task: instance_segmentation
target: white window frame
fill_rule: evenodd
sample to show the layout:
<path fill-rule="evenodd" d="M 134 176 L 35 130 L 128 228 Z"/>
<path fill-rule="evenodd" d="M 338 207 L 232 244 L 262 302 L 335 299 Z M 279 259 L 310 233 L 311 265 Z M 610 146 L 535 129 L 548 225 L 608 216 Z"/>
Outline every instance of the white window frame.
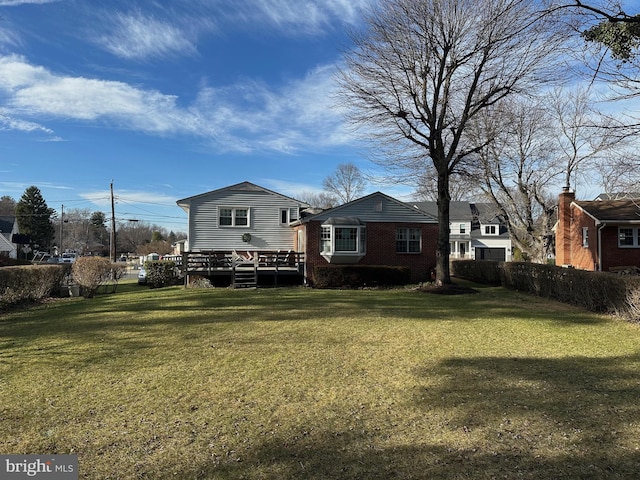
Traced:
<path fill-rule="evenodd" d="M 218 208 L 218 226 L 222 228 L 246 228 L 250 227 L 251 221 L 251 211 L 250 207 L 239 207 L 223 206 Z M 222 214 L 223 210 L 231 210 L 231 224 L 224 224 L 221 222 Z M 246 217 L 240 216 L 238 216 L 238 211 L 246 211 Z M 246 218 L 246 224 L 238 223 L 238 219 L 242 219 Z M 230 217 L 225 216 L 226 219 Z"/>
<path fill-rule="evenodd" d="M 279 209 L 279 219 L 280 225 L 284 226 L 288 226 L 292 222 L 296 222 L 299 218 L 299 207 L 290 207 L 284 208 L 284 207 Z"/>
<path fill-rule="evenodd" d="M 462 223 L 463 224 L 459 224 L 459 233 L 462 234 L 466 234 L 466 224 Z"/>
<path fill-rule="evenodd" d="M 422 229 L 414 227 L 397 227 L 396 230 L 396 254 L 422 254 Z M 415 245 L 416 239 L 415 238 L 411 239 L 413 233 L 414 238 L 417 233 L 418 251 L 411 251 L 410 245 L 411 247 L 412 241 Z M 403 251 L 398 249 L 399 242 L 405 243 L 404 244 L 407 249 Z M 399 234 L 402 231 L 404 234 L 404 238 L 398 238 Z"/>
<path fill-rule="evenodd" d="M 491 236 L 495 236 L 499 234 L 499 229 L 497 225 L 488 224 L 483 226 L 484 235 Z"/>
<path fill-rule="evenodd" d="M 618 247 L 623 249 L 634 248 L 640 248 L 640 227 L 622 226 L 618 226 Z M 631 230 L 631 234 L 632 244 L 630 245 L 625 245 L 621 244 L 622 237 L 621 232 L 622 229 L 627 230 Z"/>
<path fill-rule="evenodd" d="M 588 248 L 589 246 L 589 231 L 588 227 L 582 227 L 582 247 L 584 248 Z"/>
<path fill-rule="evenodd" d="M 352 255 L 355 256 L 363 256 L 366 252 L 366 225 L 322 225 L 320 235 L 320 253 L 324 256 L 335 256 L 333 255 L 346 256 Z M 341 230 L 344 229 L 352 229 L 356 230 L 355 241 L 355 250 L 337 250 L 336 247 L 336 230 Z"/>

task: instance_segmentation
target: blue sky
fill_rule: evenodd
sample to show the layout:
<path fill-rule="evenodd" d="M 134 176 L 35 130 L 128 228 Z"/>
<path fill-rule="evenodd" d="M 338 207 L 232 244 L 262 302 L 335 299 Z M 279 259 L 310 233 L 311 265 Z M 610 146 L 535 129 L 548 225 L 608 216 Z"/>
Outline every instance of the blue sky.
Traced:
<path fill-rule="evenodd" d="M 80 208 L 110 213 L 109 186 L 113 180 L 117 220 L 137 219 L 176 231 L 186 231 L 186 215 L 174 201 L 247 180 L 288 195 L 320 191 L 322 180 L 341 163 L 354 162 L 364 169 L 372 168 L 358 147 L 333 100 L 334 76 L 343 48 L 348 47 L 347 28 L 358 24 L 358 9 L 370 0 L 186 0 L 158 1 L 0 0 L 0 195 L 9 195 L 18 200 L 29 185 L 39 186 L 48 205 L 55 210 Z M 393 189 L 378 185 L 372 188 L 394 195 Z"/>

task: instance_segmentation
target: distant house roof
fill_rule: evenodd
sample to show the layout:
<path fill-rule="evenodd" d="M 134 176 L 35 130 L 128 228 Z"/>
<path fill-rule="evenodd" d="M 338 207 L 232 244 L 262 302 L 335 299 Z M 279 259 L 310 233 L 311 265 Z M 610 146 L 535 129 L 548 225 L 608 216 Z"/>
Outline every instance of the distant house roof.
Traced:
<path fill-rule="evenodd" d="M 629 200 L 636 199 L 636 200 L 640 199 L 640 192 L 620 192 L 616 193 L 601 193 L 595 200 L 601 201 L 602 200 Z"/>
<path fill-rule="evenodd" d="M 640 223 L 640 201 L 636 200 L 597 200 L 593 201 L 578 201 L 572 202 L 584 211 L 594 219 L 604 223 L 608 222 L 619 223 Z"/>
<path fill-rule="evenodd" d="M 0 216 L 0 233 L 8 239 L 10 240 L 11 234 L 12 233 L 16 217 L 12 216 Z"/>
<path fill-rule="evenodd" d="M 450 212 L 450 222 L 472 221 L 472 215 L 469 202 L 463 201 L 451 201 L 449 206 Z M 438 216 L 438 209 L 436 201 L 426 201 L 424 202 L 409 202 L 410 205 L 437 218 Z"/>
<path fill-rule="evenodd" d="M 480 224 L 498 224 L 503 223 L 503 215 L 499 208 L 491 203 L 471 203 L 471 209 L 474 216 Z"/>

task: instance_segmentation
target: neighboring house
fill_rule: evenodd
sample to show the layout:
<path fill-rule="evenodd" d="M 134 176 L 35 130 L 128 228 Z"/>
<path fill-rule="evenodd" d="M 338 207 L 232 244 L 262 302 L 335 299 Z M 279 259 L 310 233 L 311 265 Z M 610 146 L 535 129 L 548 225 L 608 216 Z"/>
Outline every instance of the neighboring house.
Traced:
<path fill-rule="evenodd" d="M 512 245 L 508 230 L 499 213 L 490 203 L 472 203 L 464 201 L 450 201 L 450 258 L 455 259 L 463 259 L 512 261 Z M 414 207 L 437 217 L 438 213 L 436 202 L 411 202 Z"/>
<path fill-rule="evenodd" d="M 12 236 L 19 233 L 16 216 L 0 216 L 0 256 L 6 256 L 10 258 L 16 259 L 18 254 L 18 246 L 12 242 Z"/>
<path fill-rule="evenodd" d="M 455 259 L 473 259 L 472 254 L 471 235 L 473 218 L 469 202 L 463 201 L 450 201 L 450 258 Z M 411 205 L 431 215 L 438 219 L 438 208 L 436 202 L 431 201 L 429 202 L 412 202 Z"/>
<path fill-rule="evenodd" d="M 416 282 L 429 280 L 436 263 L 436 249 L 438 226 L 436 217 L 380 192 L 377 192 L 342 205 L 302 219 L 295 225 L 297 244 L 304 251 L 309 273 L 314 266 L 333 264 L 343 264 L 402 266 L 410 268 L 412 281 Z"/>
<path fill-rule="evenodd" d="M 512 261 L 512 243 L 508 229 L 503 219 L 502 214 L 493 204 L 485 203 L 471 203 L 470 205 L 474 219 L 471 233 L 473 258 L 477 260 Z"/>
<path fill-rule="evenodd" d="M 188 235 L 186 250 L 190 252 L 201 252 L 231 250 L 253 251 L 266 250 L 294 250 L 294 237 L 290 224 L 300 219 L 301 211 L 310 205 L 248 182 L 237 184 L 180 200 L 176 203 L 188 213 Z"/>
<path fill-rule="evenodd" d="M 575 193 L 565 188 L 559 197 L 558 214 L 558 222 L 556 226 L 556 265 L 573 267 L 586 270 L 608 271 L 615 267 L 640 266 L 640 200 L 613 200 L 575 201 Z"/>

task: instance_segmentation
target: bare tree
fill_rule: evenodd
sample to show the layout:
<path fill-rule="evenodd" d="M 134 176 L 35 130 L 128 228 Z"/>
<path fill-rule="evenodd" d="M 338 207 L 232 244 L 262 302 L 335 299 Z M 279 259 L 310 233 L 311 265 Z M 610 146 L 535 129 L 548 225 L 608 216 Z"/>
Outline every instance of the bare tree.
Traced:
<path fill-rule="evenodd" d="M 361 196 L 367 186 L 367 182 L 359 168 L 352 163 L 339 164 L 335 172 L 323 180 L 323 187 L 330 196 L 337 197 L 343 203 L 347 203 Z"/>
<path fill-rule="evenodd" d="M 299 200 L 315 208 L 325 209 L 332 208 L 338 205 L 339 201 L 336 197 L 327 192 L 314 193 L 313 192 L 304 191 L 296 195 Z"/>
<path fill-rule="evenodd" d="M 548 187 L 560 181 L 563 175 L 563 166 L 559 160 L 559 146 L 556 141 L 552 113 L 544 100 L 528 100 L 520 99 L 504 102 L 495 109 L 487 110 L 475 127 L 479 129 L 478 139 L 479 143 L 487 135 L 486 130 L 490 130 L 495 140 L 479 152 L 480 161 L 476 167 L 476 177 L 480 179 L 483 192 L 500 211 L 507 224 L 512 241 L 527 259 L 539 262 L 545 261 L 551 247 L 550 237 L 551 221 L 555 203 L 555 195 L 550 195 Z"/>
<path fill-rule="evenodd" d="M 552 91 L 548 96 L 551 113 L 550 121 L 554 124 L 555 140 L 559 148 L 560 161 L 563 166 L 564 174 L 564 186 L 569 188 L 581 178 L 588 179 L 596 166 L 608 153 L 624 145 L 627 139 L 625 135 L 615 134 L 611 126 L 611 122 L 605 122 L 603 116 L 595 109 L 590 90 L 581 86 L 570 90 L 559 88 Z"/>
<path fill-rule="evenodd" d="M 371 8 L 365 15 L 365 30 L 351 35 L 354 46 L 345 56 L 345 66 L 340 76 L 341 92 L 351 120 L 371 138 L 382 154 L 377 161 L 388 169 L 389 175 L 415 176 L 423 174 L 428 163 L 432 163 L 437 175 L 437 195 L 439 226 L 436 257 L 436 279 L 438 284 L 450 283 L 449 258 L 449 224 L 450 176 L 466 161 L 477 157 L 478 151 L 494 140 L 488 137 L 480 146 L 468 139 L 468 130 L 472 121 L 486 109 L 515 93 L 534 90 L 548 78 L 544 69 L 552 67 L 551 58 L 557 56 L 561 39 L 545 23 L 549 17 L 541 17 L 536 9 L 538 3 L 521 0 L 389 0 Z"/>
<path fill-rule="evenodd" d="M 464 201 L 474 199 L 482 195 L 482 191 L 478 186 L 478 180 L 476 176 L 470 175 L 470 172 L 463 171 L 461 172 L 452 172 L 450 180 L 450 199 L 453 201 Z M 424 174 L 416 179 L 416 188 L 414 194 L 416 199 L 426 201 L 437 201 L 437 175 L 435 170 L 432 165 L 428 165 Z"/>

